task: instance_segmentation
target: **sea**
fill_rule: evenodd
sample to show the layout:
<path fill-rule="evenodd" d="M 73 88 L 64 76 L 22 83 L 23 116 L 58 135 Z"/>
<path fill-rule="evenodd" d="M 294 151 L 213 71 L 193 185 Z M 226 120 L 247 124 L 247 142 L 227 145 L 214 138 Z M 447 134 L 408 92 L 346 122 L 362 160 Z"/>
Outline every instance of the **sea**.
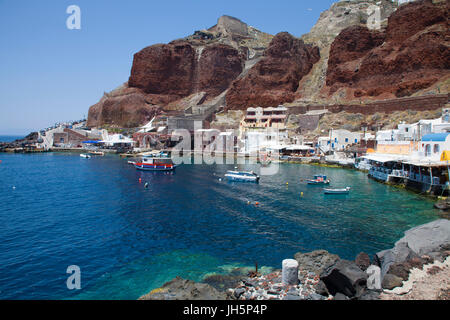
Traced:
<path fill-rule="evenodd" d="M 424 196 L 368 179 L 367 174 L 359 171 L 298 164 L 274 164 L 274 174 L 261 176 L 259 184 L 226 181 L 222 176 L 237 165 L 182 164 L 172 173 L 139 171 L 117 155 L 108 155 L 86 159 L 75 153 L 16 154 L 0 153 L 0 299 L 136 299 L 177 276 L 197 281 L 214 274 L 225 274 L 238 267 L 254 267 L 256 262 L 264 272 L 279 268 L 283 259 L 292 258 L 295 253 L 323 249 L 347 259 L 353 259 L 360 251 L 372 255 L 381 250 L 391 248 L 407 229 L 439 218 L 431 200 Z M 320 186 L 307 185 L 305 180 L 316 174 L 326 174 L 331 181 L 331 187 L 352 187 L 349 195 L 325 195 Z M 80 269 L 80 290 L 67 287 L 70 265 Z M 259 165 L 241 164 L 238 169 L 260 171 Z"/>
<path fill-rule="evenodd" d="M 3 142 L 12 142 L 19 139 L 23 139 L 25 136 L 8 135 L 0 135 L 0 143 Z"/>

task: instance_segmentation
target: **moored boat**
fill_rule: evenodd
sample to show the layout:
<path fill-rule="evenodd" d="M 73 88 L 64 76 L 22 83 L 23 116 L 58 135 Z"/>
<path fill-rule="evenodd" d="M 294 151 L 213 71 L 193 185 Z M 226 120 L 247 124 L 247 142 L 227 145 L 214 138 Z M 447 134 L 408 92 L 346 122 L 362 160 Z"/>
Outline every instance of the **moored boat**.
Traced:
<path fill-rule="evenodd" d="M 348 194 L 351 188 L 349 187 L 345 187 L 347 188 L 334 189 L 324 188 L 324 193 L 327 194 Z"/>
<path fill-rule="evenodd" d="M 173 171 L 176 167 L 171 158 L 166 154 L 162 153 L 156 154 L 152 153 L 147 155 L 143 155 L 141 159 L 133 163 L 129 162 L 134 165 L 136 169 L 140 170 L 149 171 Z"/>
<path fill-rule="evenodd" d="M 229 181 L 248 182 L 259 182 L 260 177 L 255 173 L 252 171 L 248 172 L 244 171 L 233 171 L 229 170 L 225 175 L 225 176 Z"/>
<path fill-rule="evenodd" d="M 92 157 L 88 154 L 80 154 L 80 157 L 84 158 L 88 158 L 87 159 Z"/>
<path fill-rule="evenodd" d="M 307 180 L 307 184 L 315 184 L 313 185 L 321 184 L 319 185 L 329 184 L 330 182 L 331 181 L 327 179 L 327 176 L 323 175 L 314 175 L 314 177 L 313 179 L 309 179 Z"/>

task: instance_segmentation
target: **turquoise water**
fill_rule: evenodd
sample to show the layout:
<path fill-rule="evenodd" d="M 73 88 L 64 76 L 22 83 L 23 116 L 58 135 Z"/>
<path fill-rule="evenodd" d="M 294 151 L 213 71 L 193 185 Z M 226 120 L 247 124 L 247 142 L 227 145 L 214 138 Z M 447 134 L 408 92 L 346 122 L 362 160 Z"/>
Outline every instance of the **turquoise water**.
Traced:
<path fill-rule="evenodd" d="M 262 176 L 259 184 L 229 183 L 218 179 L 234 165 L 182 165 L 172 174 L 145 172 L 138 171 L 117 156 L 95 157 L 91 159 L 82 159 L 77 154 L 47 153 L 43 154 L 0 154 L 0 282 L 0 299 L 135 299 L 178 275 L 200 281 L 206 274 L 225 273 L 235 267 L 255 265 L 280 268 L 281 260 L 292 256 L 299 251 L 305 252 L 323 248 L 351 260 L 361 251 L 371 254 L 390 247 L 411 227 L 439 218 L 432 201 L 419 195 L 372 181 L 362 172 L 305 165 L 281 164 L 277 175 Z M 350 195 L 324 195 L 319 186 L 307 186 L 303 180 L 315 174 L 327 174 L 334 187 L 352 186 Z M 81 290 L 69 291 L 66 286 L 66 267 L 77 264 L 81 269 Z M 257 166 L 246 165 L 240 168 L 258 170 Z M 149 182 L 149 188 L 144 188 L 144 182 Z M 247 202 L 259 202 L 258 207 Z"/>

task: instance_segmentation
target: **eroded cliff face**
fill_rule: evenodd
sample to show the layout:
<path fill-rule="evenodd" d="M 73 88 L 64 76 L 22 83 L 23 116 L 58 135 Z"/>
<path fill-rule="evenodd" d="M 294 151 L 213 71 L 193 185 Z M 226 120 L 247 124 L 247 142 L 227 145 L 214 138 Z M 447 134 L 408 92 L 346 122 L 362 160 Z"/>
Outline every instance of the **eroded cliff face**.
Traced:
<path fill-rule="evenodd" d="M 217 25 L 207 30 L 196 31 L 193 35 L 165 44 L 158 44 L 147 47 L 135 54 L 129 80 L 121 87 L 107 94 L 96 104 L 89 109 L 88 126 L 101 126 L 105 124 L 111 124 L 124 127 L 138 126 L 149 120 L 149 115 L 167 112 L 181 112 L 185 109 L 212 101 L 226 91 L 230 85 L 244 70 L 247 61 L 255 59 L 262 55 L 273 36 L 259 31 L 232 17 L 224 16 L 218 19 Z"/>
<path fill-rule="evenodd" d="M 264 107 L 275 106 L 287 102 L 292 102 L 295 98 L 295 93 L 302 77 L 309 73 L 313 65 L 319 60 L 320 56 L 318 47 L 307 45 L 301 40 L 294 37 L 288 33 L 284 32 L 276 35 L 273 39 L 266 51 L 263 58 L 251 68 L 246 76 L 235 81 L 232 85 L 226 97 L 227 109 L 244 109 L 249 107 L 260 106 Z"/>
<path fill-rule="evenodd" d="M 388 0 L 344 0 L 333 4 L 330 9 L 322 13 L 317 23 L 310 32 L 299 39 L 285 32 L 272 36 L 247 25 L 236 18 L 225 16 L 219 18 L 217 25 L 205 30 L 195 31 L 193 35 L 165 44 L 152 45 L 135 54 L 129 80 L 121 87 L 107 94 L 89 110 L 88 126 L 111 124 L 122 127 L 138 126 L 150 120 L 153 115 L 163 113 L 169 114 L 182 113 L 186 110 L 208 109 L 211 105 L 216 110 L 243 110 L 252 106 L 259 106 L 327 104 L 360 104 L 368 101 L 435 93 L 447 93 L 450 85 L 449 68 L 449 31 L 448 14 L 450 0 L 421 0 L 399 6 Z M 368 28 L 373 6 L 379 7 L 380 21 L 379 28 Z"/>
<path fill-rule="evenodd" d="M 106 93 L 98 103 L 90 107 L 87 122 L 87 126 L 91 127 L 95 127 L 107 124 L 112 126 L 125 127 L 136 127 L 146 122 L 150 121 L 153 117 L 161 112 L 160 108 L 151 104 L 144 93 L 140 89 L 130 88 L 125 84 L 109 93 Z"/>
<path fill-rule="evenodd" d="M 410 96 L 427 89 L 433 90 L 433 85 L 449 78 L 450 59 L 448 13 L 448 1 L 435 3 L 431 1 L 418 1 L 402 6 L 389 17 L 386 30 L 378 31 L 370 31 L 366 26 L 354 26 L 344 29 L 336 38 L 331 46 L 326 77 L 326 85 L 323 91 L 330 97 L 337 97 L 340 101 L 371 100 Z"/>

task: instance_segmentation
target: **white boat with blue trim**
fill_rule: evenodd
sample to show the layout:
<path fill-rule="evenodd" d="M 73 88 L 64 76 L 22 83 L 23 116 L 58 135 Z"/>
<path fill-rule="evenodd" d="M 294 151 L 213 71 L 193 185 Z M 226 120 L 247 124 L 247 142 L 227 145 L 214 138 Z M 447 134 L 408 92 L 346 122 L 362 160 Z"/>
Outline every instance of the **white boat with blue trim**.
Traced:
<path fill-rule="evenodd" d="M 233 171 L 229 170 L 225 175 L 225 176 L 229 181 L 248 182 L 254 182 L 258 183 L 260 178 L 257 174 L 252 171 L 248 172 L 244 171 Z"/>
<path fill-rule="evenodd" d="M 325 194 L 348 194 L 351 188 L 349 187 L 345 187 L 347 188 L 333 189 L 325 188 L 323 189 Z"/>

